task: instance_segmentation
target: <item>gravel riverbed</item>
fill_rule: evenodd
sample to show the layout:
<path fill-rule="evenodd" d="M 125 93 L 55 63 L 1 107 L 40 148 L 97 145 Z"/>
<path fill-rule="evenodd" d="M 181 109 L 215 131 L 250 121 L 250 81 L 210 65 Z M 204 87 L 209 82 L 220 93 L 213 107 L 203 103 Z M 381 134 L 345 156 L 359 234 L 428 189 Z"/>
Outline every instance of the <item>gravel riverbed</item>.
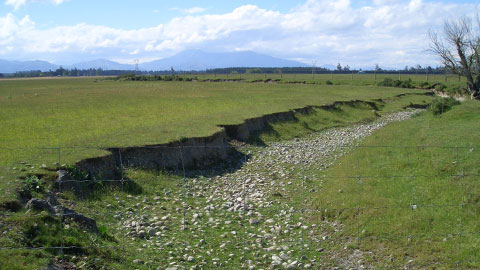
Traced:
<path fill-rule="evenodd" d="M 377 130 L 392 122 L 406 120 L 420 110 L 391 113 L 370 123 L 355 124 L 347 127 L 333 128 L 312 134 L 306 137 L 284 142 L 276 142 L 264 147 L 251 147 L 249 156 L 239 169 L 216 176 L 187 178 L 179 184 L 178 190 L 172 190 L 154 198 L 138 196 L 133 198 L 139 202 L 133 207 L 118 213 L 117 217 L 125 233 L 135 241 L 144 241 L 142 249 L 167 254 L 164 262 L 159 265 L 157 261 L 146 258 L 138 258 L 133 262 L 140 265 L 147 264 L 159 269 L 208 269 L 216 267 L 226 269 L 230 265 L 240 265 L 245 269 L 316 269 L 324 267 L 321 256 L 329 256 L 338 262 L 339 268 L 356 269 L 367 268 L 362 262 L 362 251 L 356 250 L 347 258 L 340 259 L 332 257 L 322 244 L 329 236 L 322 231 L 326 226 L 335 231 L 342 230 L 342 223 L 320 221 L 313 223 L 305 218 L 306 209 L 302 209 L 299 196 L 303 191 L 304 179 L 312 177 L 309 173 L 325 170 L 333 164 L 336 159 L 349 152 L 362 140 Z"/>

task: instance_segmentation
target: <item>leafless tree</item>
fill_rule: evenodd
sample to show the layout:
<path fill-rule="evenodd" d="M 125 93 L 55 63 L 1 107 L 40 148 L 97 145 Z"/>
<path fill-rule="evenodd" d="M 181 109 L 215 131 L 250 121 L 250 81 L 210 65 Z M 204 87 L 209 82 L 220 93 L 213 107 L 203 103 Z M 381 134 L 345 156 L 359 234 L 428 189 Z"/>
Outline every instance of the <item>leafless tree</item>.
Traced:
<path fill-rule="evenodd" d="M 465 16 L 455 21 L 451 20 L 445 21 L 442 33 L 440 35 L 436 32 L 430 32 L 430 37 L 431 43 L 430 50 L 440 58 L 442 63 L 449 72 L 466 77 L 467 81 L 467 89 L 470 94 L 472 99 L 480 99 L 480 37 L 477 32 L 480 28 L 480 21 L 477 14 L 475 22 L 469 17 Z"/>

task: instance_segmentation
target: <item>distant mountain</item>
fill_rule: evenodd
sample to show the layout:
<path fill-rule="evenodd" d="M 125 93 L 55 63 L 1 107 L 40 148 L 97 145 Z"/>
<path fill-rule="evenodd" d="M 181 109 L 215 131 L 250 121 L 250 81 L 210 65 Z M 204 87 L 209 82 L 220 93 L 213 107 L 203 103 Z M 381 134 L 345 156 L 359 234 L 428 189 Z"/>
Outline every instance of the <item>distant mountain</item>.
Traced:
<path fill-rule="evenodd" d="M 217 68 L 240 67 L 306 67 L 309 66 L 300 62 L 282 59 L 249 51 L 239 52 L 229 52 L 217 53 L 205 52 L 198 50 L 187 50 L 170 57 L 138 65 L 141 70 L 156 71 L 170 70 L 171 66 L 176 70 L 203 70 Z M 45 61 L 14 61 L 0 60 L 0 73 L 13 73 L 19 71 L 27 71 L 38 70 L 45 71 L 58 69 L 61 65 L 56 65 Z M 96 69 L 101 68 L 104 70 L 134 70 L 136 65 L 122 64 L 104 59 L 99 59 L 95 60 L 82 62 L 71 65 L 62 65 L 66 69 Z"/>
<path fill-rule="evenodd" d="M 39 70 L 43 71 L 56 70 L 59 66 L 53 64 L 45 61 L 38 61 L 40 60 L 32 61 L 15 61 L 1 60 L 0 58 L 0 73 L 14 73 L 20 71 L 28 71 Z"/>
<path fill-rule="evenodd" d="M 98 69 L 100 68 L 104 70 L 134 70 L 135 66 L 134 65 L 122 64 L 112 61 L 104 59 L 99 59 L 95 60 L 78 63 L 68 66 L 64 68 L 71 69 L 75 69 L 73 68 L 82 69 Z"/>
<path fill-rule="evenodd" d="M 198 50 L 188 50 L 167 58 L 145 63 L 139 65 L 140 69 L 145 70 L 152 70 L 156 71 L 161 70 L 168 70 L 172 67 L 176 70 L 203 70 L 215 68 L 242 67 L 301 67 L 308 66 L 300 62 L 282 59 L 249 51 L 239 52 L 233 52 L 217 53 L 205 52 Z"/>

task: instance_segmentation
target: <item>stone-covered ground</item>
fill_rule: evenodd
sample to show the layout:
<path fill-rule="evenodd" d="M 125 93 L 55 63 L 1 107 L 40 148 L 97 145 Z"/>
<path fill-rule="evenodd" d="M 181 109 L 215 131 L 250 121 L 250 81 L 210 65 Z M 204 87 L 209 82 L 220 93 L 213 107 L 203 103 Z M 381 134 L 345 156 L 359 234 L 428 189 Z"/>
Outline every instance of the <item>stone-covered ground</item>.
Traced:
<path fill-rule="evenodd" d="M 164 190 L 155 196 L 129 195 L 125 198 L 116 197 L 114 205 L 106 205 L 114 211 L 114 218 L 122 233 L 132 245 L 139 245 L 133 263 L 142 269 L 269 269 L 276 268 L 283 269 L 356 268 L 368 268 L 361 251 L 354 249 L 346 258 L 328 247 L 332 235 L 342 230 L 342 224 L 337 221 L 318 218 L 318 214 L 310 206 L 309 193 L 321 191 L 323 182 L 319 175 L 334 163 L 336 159 L 349 151 L 364 138 L 391 122 L 406 120 L 418 111 L 410 111 L 390 114 L 370 123 L 357 124 L 347 127 L 329 129 L 306 137 L 289 141 L 272 143 L 264 147 L 247 146 L 238 148 L 245 154 L 245 161 L 239 169 L 213 176 L 188 176 L 177 181 L 175 188 Z M 346 246 L 355 242 L 355 236 L 344 240 Z M 130 171 L 130 175 L 134 180 L 136 171 Z"/>

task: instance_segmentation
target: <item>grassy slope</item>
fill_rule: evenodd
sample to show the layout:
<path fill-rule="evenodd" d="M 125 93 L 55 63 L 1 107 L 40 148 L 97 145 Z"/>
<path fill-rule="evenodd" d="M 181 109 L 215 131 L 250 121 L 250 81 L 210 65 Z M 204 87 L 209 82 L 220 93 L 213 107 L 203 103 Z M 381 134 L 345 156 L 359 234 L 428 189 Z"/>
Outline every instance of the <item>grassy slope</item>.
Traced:
<path fill-rule="evenodd" d="M 374 104 L 357 103 L 357 104 L 337 106 L 338 107 L 329 110 L 319 109 L 314 109 L 312 113 L 307 115 L 297 115 L 298 122 L 286 122 L 272 123 L 269 130 L 261 132 L 258 136 L 260 140 L 268 142 L 282 140 L 288 140 L 295 137 L 299 137 L 328 128 L 343 126 L 363 121 L 368 121 L 373 120 L 377 117 L 383 115 L 396 111 L 399 111 L 412 104 L 419 105 L 426 105 L 431 103 L 434 98 L 430 96 L 408 95 L 407 96 L 388 98 L 383 102 L 377 102 Z"/>
<path fill-rule="evenodd" d="M 478 220 L 480 193 L 478 161 L 480 157 L 479 141 L 480 137 L 480 104 L 476 102 L 467 102 L 438 117 L 427 113 L 404 122 L 395 123 L 377 132 L 362 143 L 362 147 L 344 157 L 325 176 L 323 189 L 312 197 L 313 205 L 324 212 L 323 218 L 338 219 L 345 223 L 345 228 L 333 242 L 338 248 L 338 252 L 350 253 L 358 246 L 364 251 L 373 250 L 375 255 L 367 258 L 383 266 L 405 266 L 409 260 L 419 267 L 438 267 L 442 269 L 449 269 L 459 263 L 462 267 L 471 268 L 480 267 L 480 259 L 478 247 L 480 240 Z M 362 238 L 357 244 L 350 245 L 351 249 L 343 249 L 347 239 L 356 239 L 357 235 Z M 393 147 L 368 147 L 370 146 L 395 146 Z M 451 175 L 462 175 L 464 171 L 465 177 Z"/>

